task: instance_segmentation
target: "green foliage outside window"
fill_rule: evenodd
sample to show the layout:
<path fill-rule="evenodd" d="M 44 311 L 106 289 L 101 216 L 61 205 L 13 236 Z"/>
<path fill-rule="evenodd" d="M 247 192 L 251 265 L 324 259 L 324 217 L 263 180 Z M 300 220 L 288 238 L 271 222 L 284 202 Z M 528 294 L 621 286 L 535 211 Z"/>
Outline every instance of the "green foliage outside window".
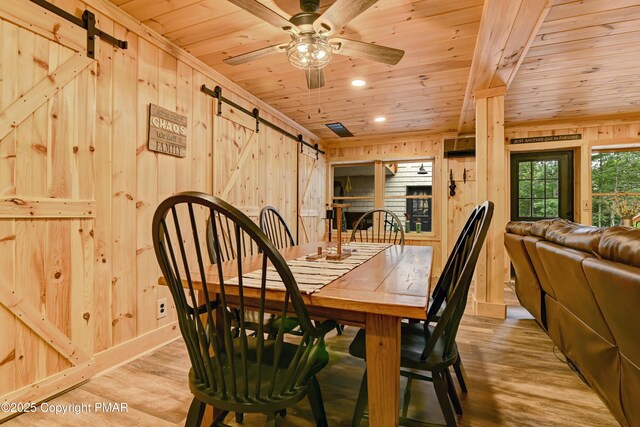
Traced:
<path fill-rule="evenodd" d="M 592 190 L 593 194 L 592 211 L 592 217 L 593 225 L 600 226 L 611 226 L 620 224 L 621 218 L 619 214 L 621 202 L 626 206 L 634 206 L 640 199 L 640 151 L 629 151 L 627 152 L 612 152 L 594 153 L 592 157 Z"/>

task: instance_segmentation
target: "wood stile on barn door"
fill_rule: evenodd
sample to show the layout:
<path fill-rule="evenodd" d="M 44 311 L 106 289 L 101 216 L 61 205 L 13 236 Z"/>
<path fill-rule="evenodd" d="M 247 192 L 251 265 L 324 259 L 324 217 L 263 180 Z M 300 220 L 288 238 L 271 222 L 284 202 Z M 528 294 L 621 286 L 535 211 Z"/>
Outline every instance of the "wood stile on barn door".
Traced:
<path fill-rule="evenodd" d="M 298 244 L 314 242 L 323 240 L 325 227 L 324 212 L 322 209 L 324 205 L 323 201 L 325 193 L 325 179 L 324 174 L 326 170 L 326 158 L 322 155 L 316 155 L 316 151 L 304 146 L 298 153 Z"/>
<path fill-rule="evenodd" d="M 262 124 L 256 130 L 256 120 L 242 112 L 223 104 L 221 115 L 214 115 L 213 132 L 214 147 L 213 186 L 215 195 L 237 207 L 255 221 L 259 221 L 259 214 L 262 207 L 269 205 L 278 209 L 293 232 L 298 229 L 298 239 L 300 243 L 322 239 L 322 232 L 318 230 L 322 225 L 322 221 L 318 224 L 319 210 L 323 204 L 324 190 L 324 156 L 315 156 L 315 150 L 304 147 L 303 152 L 299 153 L 300 145 L 273 129 Z M 276 122 L 279 127 L 284 125 Z"/>
<path fill-rule="evenodd" d="M 21 20 L 5 12 L 11 5 L 3 2 L 2 13 L 9 18 L 0 20 L 0 38 L 2 42 L 0 64 L 0 229 L 0 323 L 4 335 L 0 343 L 0 395 L 4 401 L 17 402 L 36 399 L 41 393 L 50 393 L 88 378 L 92 373 L 93 337 L 91 313 L 93 289 L 84 285 L 93 282 L 94 237 L 93 224 L 97 209 L 94 185 L 94 114 L 84 113 L 95 111 L 97 64 L 77 47 L 81 30 L 64 26 L 61 38 L 40 28 L 36 31 L 24 27 Z M 9 414 L 0 414 L 0 420 Z"/>

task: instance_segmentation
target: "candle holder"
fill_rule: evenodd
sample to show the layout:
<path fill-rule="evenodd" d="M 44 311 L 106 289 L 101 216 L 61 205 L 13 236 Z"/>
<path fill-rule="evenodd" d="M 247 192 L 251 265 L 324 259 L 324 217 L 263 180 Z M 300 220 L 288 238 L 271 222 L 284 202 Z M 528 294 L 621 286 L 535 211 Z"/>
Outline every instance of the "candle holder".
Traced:
<path fill-rule="evenodd" d="M 331 260 L 342 260 L 347 258 L 352 254 L 348 253 L 342 254 L 342 209 L 350 207 L 350 204 L 339 204 L 335 203 L 330 206 L 336 209 L 337 225 L 337 250 L 336 254 L 330 254 L 326 256 L 326 259 Z"/>
<path fill-rule="evenodd" d="M 313 261 L 320 259 L 326 256 L 326 254 L 323 250 L 323 248 L 322 246 L 318 246 L 316 254 L 308 255 L 306 258 L 306 260 Z"/>
<path fill-rule="evenodd" d="M 330 208 L 329 204 L 326 204 L 326 208 L 325 219 L 327 221 L 328 237 L 328 242 L 331 243 L 332 229 L 333 214 L 333 210 L 331 209 Z"/>

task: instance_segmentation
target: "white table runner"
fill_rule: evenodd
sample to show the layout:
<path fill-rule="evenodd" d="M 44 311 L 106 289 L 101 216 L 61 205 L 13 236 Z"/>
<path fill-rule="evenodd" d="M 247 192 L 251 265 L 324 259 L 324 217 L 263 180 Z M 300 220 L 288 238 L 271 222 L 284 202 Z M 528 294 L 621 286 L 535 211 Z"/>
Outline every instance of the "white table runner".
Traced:
<path fill-rule="evenodd" d="M 305 259 L 307 255 L 287 261 L 302 294 L 310 294 L 318 290 L 362 264 L 392 245 L 390 244 L 352 242 L 343 246 L 343 250 L 353 250 L 350 257 L 339 261 L 334 261 L 323 258 L 314 261 Z M 266 288 L 272 290 L 287 290 L 276 269 L 270 266 L 267 270 Z M 262 269 L 243 274 L 243 286 L 257 288 L 261 288 Z M 226 280 L 226 284 L 238 285 L 238 277 Z"/>

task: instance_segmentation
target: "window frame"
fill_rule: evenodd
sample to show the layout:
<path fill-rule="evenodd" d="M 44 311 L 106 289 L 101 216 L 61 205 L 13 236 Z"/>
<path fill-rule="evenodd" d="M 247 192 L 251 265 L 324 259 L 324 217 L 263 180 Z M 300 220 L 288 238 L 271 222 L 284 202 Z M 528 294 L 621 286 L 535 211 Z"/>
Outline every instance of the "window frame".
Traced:
<path fill-rule="evenodd" d="M 432 211 L 431 222 L 431 231 L 422 231 L 418 233 L 415 231 L 405 232 L 405 240 L 437 240 L 439 235 L 436 231 L 438 226 L 438 221 L 440 210 L 434 200 L 438 200 L 440 182 L 438 156 L 421 156 L 419 157 L 385 159 L 373 160 L 369 159 L 360 161 L 336 162 L 329 162 L 328 184 L 331 184 L 330 203 L 335 203 L 336 199 L 343 200 L 348 203 L 348 200 L 371 200 L 371 197 L 335 197 L 333 193 L 334 171 L 336 167 L 374 165 L 374 209 L 385 209 L 386 199 L 406 200 L 410 198 L 431 199 L 431 207 Z M 412 196 L 386 195 L 385 169 L 387 163 L 431 163 L 432 177 L 432 195 Z M 400 218 L 404 225 L 404 218 Z"/>
<path fill-rule="evenodd" d="M 594 155 L 599 154 L 610 154 L 632 152 L 636 152 L 640 153 L 640 145 L 636 144 L 624 144 L 620 145 L 612 144 L 602 146 L 592 146 L 589 158 L 590 165 L 592 165 Z M 607 198 L 610 197 L 623 196 L 640 197 L 640 192 L 636 191 L 599 192 L 594 192 L 593 189 L 594 184 L 593 167 L 590 176 L 591 206 L 591 224 L 595 224 L 594 223 L 595 204 L 593 200 L 597 197 Z M 640 222 L 635 224 L 631 223 L 633 227 L 640 228 Z"/>

